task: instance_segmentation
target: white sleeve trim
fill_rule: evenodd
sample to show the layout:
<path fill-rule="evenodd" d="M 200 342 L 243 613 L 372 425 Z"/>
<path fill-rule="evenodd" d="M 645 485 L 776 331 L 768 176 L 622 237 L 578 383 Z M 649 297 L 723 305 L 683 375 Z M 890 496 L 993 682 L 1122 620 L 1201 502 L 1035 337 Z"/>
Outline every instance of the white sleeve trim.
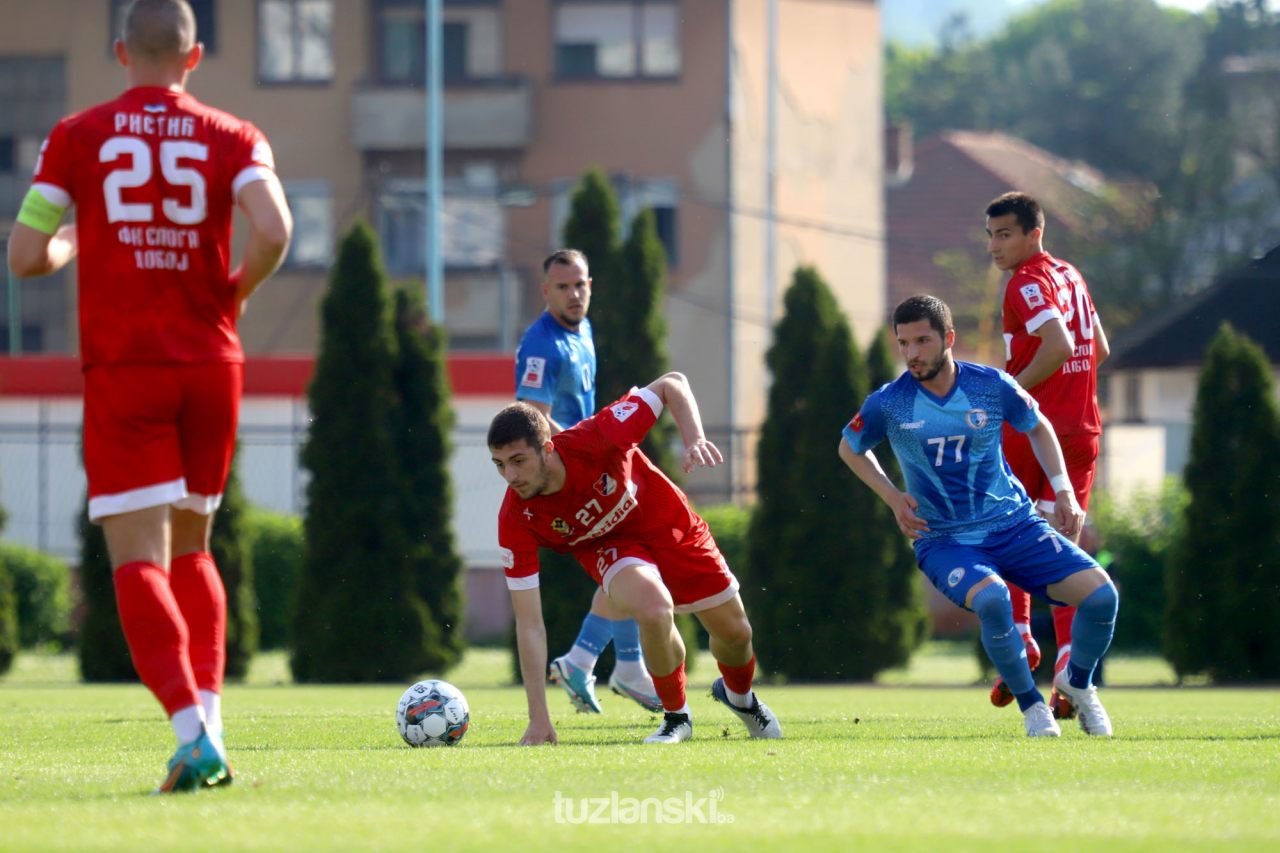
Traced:
<path fill-rule="evenodd" d="M 65 208 L 69 207 L 72 203 L 72 199 L 70 195 L 67 191 L 56 185 L 44 182 L 37 182 L 32 185 L 32 188 L 39 192 L 46 200 L 52 204 Z"/>
<path fill-rule="evenodd" d="M 660 417 L 664 407 L 660 398 L 646 387 L 644 388 L 633 388 L 631 394 L 639 397 L 647 403 L 656 417 Z"/>
<path fill-rule="evenodd" d="M 1055 307 L 1050 307 L 1038 313 L 1028 320 L 1025 325 L 1026 330 L 1030 335 L 1046 323 L 1055 318 L 1062 318 L 1061 312 Z"/>
<path fill-rule="evenodd" d="M 526 590 L 538 588 L 540 585 L 540 577 L 538 573 L 527 577 L 506 577 L 507 586 L 509 590 Z"/>
<path fill-rule="evenodd" d="M 233 196 L 237 196 L 243 187 L 253 182 L 274 179 L 275 175 L 274 171 L 264 165 L 254 164 L 243 169 L 235 178 L 232 184 Z"/>

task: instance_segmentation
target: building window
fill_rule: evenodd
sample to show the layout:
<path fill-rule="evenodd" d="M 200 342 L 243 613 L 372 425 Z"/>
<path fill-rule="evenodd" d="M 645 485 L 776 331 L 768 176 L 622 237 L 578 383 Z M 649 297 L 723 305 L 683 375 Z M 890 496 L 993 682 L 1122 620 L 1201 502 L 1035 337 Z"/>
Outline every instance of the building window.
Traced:
<path fill-rule="evenodd" d="M 377 78 L 381 84 L 422 86 L 425 78 L 425 12 L 422 0 L 376 0 L 375 17 Z M 498 12 L 485 2 L 444 11 L 441 34 L 443 78 L 448 83 L 497 74 L 490 57 L 497 50 Z"/>
<path fill-rule="evenodd" d="M 258 68 L 260 81 L 270 83 L 306 83 L 327 82 L 332 79 L 334 68 L 332 40 L 334 3 L 330 0 L 258 0 Z"/>
<path fill-rule="evenodd" d="M 646 208 L 653 210 L 657 233 L 666 253 L 668 268 L 675 268 L 680 264 L 679 243 L 679 184 L 673 179 L 635 179 L 628 176 L 613 176 L 611 182 L 619 203 L 620 218 L 624 229 L 628 232 L 636 215 Z M 563 227 L 571 211 L 571 201 L 576 181 L 552 181 L 551 200 L 551 228 L 550 245 L 559 246 L 563 244 Z"/>
<path fill-rule="evenodd" d="M 441 215 L 441 250 L 445 267 L 452 269 L 488 269 L 500 265 L 505 249 L 505 215 L 499 203 L 495 187 L 472 186 L 458 180 L 446 180 Z M 425 268 L 425 183 L 420 179 L 398 178 L 386 181 L 376 199 L 376 220 L 387 271 L 394 276 L 423 275 Z"/>
<path fill-rule="evenodd" d="M 565 79 L 619 78 L 670 78 L 679 74 L 681 67 L 679 11 L 675 0 L 626 0 L 610 2 L 599 0 L 561 0 L 555 10 L 554 32 L 556 74 Z"/>
<path fill-rule="evenodd" d="M 332 259 L 334 224 L 332 189 L 327 181 L 290 181 L 283 184 L 294 222 L 293 236 L 285 262 L 289 267 L 304 268 L 326 267 Z"/>
<path fill-rule="evenodd" d="M 217 51 L 217 32 L 214 0 L 188 0 L 195 18 L 197 29 L 197 40 L 204 44 L 205 55 L 214 55 Z M 108 52 L 112 52 L 115 40 L 121 37 L 123 31 L 124 17 L 131 0 L 110 0 L 110 22 Z"/>

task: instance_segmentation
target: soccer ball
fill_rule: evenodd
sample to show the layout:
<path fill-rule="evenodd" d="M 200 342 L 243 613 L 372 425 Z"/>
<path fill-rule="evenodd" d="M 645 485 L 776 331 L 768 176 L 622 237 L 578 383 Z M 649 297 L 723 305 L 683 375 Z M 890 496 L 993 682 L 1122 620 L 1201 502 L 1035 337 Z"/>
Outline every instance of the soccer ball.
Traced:
<path fill-rule="evenodd" d="M 405 742 L 414 747 L 454 746 L 461 740 L 469 728 L 469 706 L 463 694 L 453 685 L 441 680 L 423 680 L 409 687 L 400 698 L 397 708 L 396 717 L 399 732 Z"/>

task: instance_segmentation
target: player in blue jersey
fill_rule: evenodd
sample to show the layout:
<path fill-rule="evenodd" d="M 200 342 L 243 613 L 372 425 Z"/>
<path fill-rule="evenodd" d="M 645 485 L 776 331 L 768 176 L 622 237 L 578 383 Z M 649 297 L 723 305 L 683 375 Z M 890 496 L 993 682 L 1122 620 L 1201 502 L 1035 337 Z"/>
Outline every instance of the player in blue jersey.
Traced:
<path fill-rule="evenodd" d="M 543 262 L 544 277 L 541 286 L 547 309 L 528 329 L 520 342 L 516 362 L 516 398 L 539 409 L 548 419 L 555 434 L 595 414 L 596 356 L 588 312 L 592 285 L 586 255 L 572 248 L 555 252 Z M 615 645 L 616 666 L 608 682 L 613 691 L 658 714 L 663 708 L 641 654 L 638 624 L 621 613 L 598 588 L 571 650 L 550 662 L 550 677 L 564 689 L 579 712 L 600 713 L 602 709 L 595 695 L 593 670 L 600 654 L 611 640 Z"/>
<path fill-rule="evenodd" d="M 1061 730 L 1033 681 L 1023 640 L 1014 626 L 1007 580 L 1053 604 L 1076 606 L 1072 656 L 1067 668 L 1055 678 L 1055 686 L 1075 703 L 1081 728 L 1090 735 L 1111 736 L 1113 727 L 1092 683 L 1093 670 L 1111 642 L 1118 605 L 1117 589 L 1099 565 L 1071 541 L 1083 521 L 1052 426 L 1041 416 L 1037 402 L 1005 371 L 953 359 L 955 333 L 949 308 L 934 296 L 915 296 L 898 305 L 892 317 L 899 348 L 909 370 L 871 394 L 843 432 L 838 454 L 851 470 L 892 508 L 901 531 L 913 540 L 918 564 L 933 584 L 953 602 L 979 615 L 982 645 L 1022 709 L 1028 736 L 1059 736 Z M 1039 516 L 1019 481 L 1013 477 L 1002 453 L 1002 424 L 1006 423 L 1029 437 L 1034 453 L 1055 491 L 1054 511 L 1050 519 Z M 886 476 L 871 450 L 887 438 L 904 474 L 906 490 L 901 492 Z"/>

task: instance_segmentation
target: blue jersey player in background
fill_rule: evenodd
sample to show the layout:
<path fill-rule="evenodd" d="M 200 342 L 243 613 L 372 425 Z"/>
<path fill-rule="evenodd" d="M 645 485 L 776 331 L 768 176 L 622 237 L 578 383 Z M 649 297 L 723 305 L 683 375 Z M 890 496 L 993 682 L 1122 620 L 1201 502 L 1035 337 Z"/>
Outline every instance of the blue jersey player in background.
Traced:
<path fill-rule="evenodd" d="M 561 249 L 544 260 L 541 288 L 547 309 L 527 330 L 521 341 L 516 357 L 516 399 L 533 405 L 548 418 L 553 435 L 595 414 L 596 356 L 588 312 L 592 285 L 586 255 L 574 249 Z M 550 677 L 564 689 L 579 712 L 596 713 L 603 711 L 595 695 L 593 673 L 598 657 L 611 640 L 615 645 L 616 666 L 608 681 L 613 691 L 658 714 L 663 710 L 641 652 L 637 623 L 618 610 L 598 588 L 571 650 L 550 662 Z"/>
<path fill-rule="evenodd" d="M 902 532 L 913 540 L 918 564 L 936 588 L 958 605 L 978 614 L 983 648 L 1020 703 L 1028 736 L 1059 736 L 1061 730 L 1034 683 L 1022 639 L 1015 629 L 1006 579 L 1053 604 L 1076 605 L 1071 662 L 1054 682 L 1077 705 L 1081 728 L 1090 735 L 1111 736 L 1113 727 L 1092 683 L 1093 671 L 1112 640 L 1118 606 L 1117 588 L 1097 563 L 1070 541 L 1083 521 L 1054 431 L 1040 413 L 1037 403 L 1004 371 L 953 359 L 955 334 L 949 308 L 934 296 L 915 296 L 898 305 L 892 317 L 898 344 L 908 372 L 872 393 L 843 432 L 838 454 L 854 473 L 891 507 Z M 1042 518 L 1003 458 L 1001 436 L 1003 422 L 1026 434 L 1056 494 L 1053 517 Z M 887 438 L 904 474 L 906 490 L 901 492 L 885 474 L 871 450 Z"/>

